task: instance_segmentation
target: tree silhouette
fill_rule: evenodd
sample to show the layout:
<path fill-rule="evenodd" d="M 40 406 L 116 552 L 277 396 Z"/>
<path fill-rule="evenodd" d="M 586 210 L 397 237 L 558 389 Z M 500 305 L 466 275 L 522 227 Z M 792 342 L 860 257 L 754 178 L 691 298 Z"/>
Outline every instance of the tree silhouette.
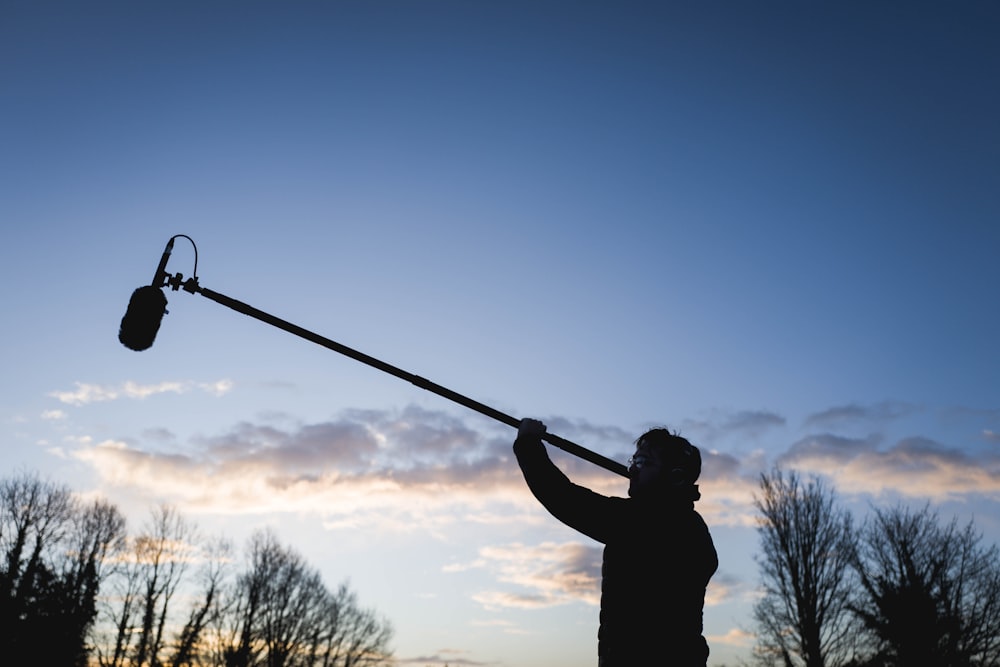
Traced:
<path fill-rule="evenodd" d="M 391 626 L 372 612 L 359 608 L 355 594 L 343 583 L 335 594 L 331 594 L 323 583 L 318 572 L 309 566 L 297 552 L 280 544 L 272 531 L 260 531 L 251 537 L 248 547 L 248 567 L 238 578 L 224 623 L 227 629 L 221 634 L 229 640 L 223 651 L 223 663 L 228 667 L 249 667 L 253 665 L 272 667 L 346 667 L 382 664 L 390 658 L 388 643 L 392 635 Z"/>
<path fill-rule="evenodd" d="M 222 537 L 206 543 L 206 557 L 201 569 L 202 588 L 199 600 L 192 609 L 188 619 L 181 631 L 177 641 L 177 647 L 170 661 L 171 667 L 187 667 L 195 665 L 200 655 L 203 636 L 210 624 L 218 619 L 222 609 L 219 600 L 222 595 L 228 564 L 231 558 L 232 544 Z"/>
<path fill-rule="evenodd" d="M 765 595 L 755 605 L 753 614 L 758 630 L 757 656 L 763 663 L 780 659 L 786 666 L 829 667 L 846 664 L 851 657 L 850 613 L 847 605 L 849 596 L 852 523 L 849 514 L 836 508 L 834 492 L 815 477 L 804 483 L 796 473 L 776 469 L 769 474 L 761 474 L 760 493 L 753 501 L 760 514 L 758 530 L 762 549 L 758 561 Z"/>
<path fill-rule="evenodd" d="M 124 520 L 114 507 L 101 501 L 83 507 L 74 499 L 67 487 L 41 480 L 37 475 L 23 474 L 0 482 L 0 598 L 0 652 L 15 664 L 86 665 L 88 660 L 86 637 L 96 615 L 96 601 L 108 553 L 121 538 Z"/>
<path fill-rule="evenodd" d="M 119 667 L 373 667 L 390 662 L 391 625 L 372 611 L 359 606 L 356 595 L 345 582 L 332 594 L 318 573 L 297 551 L 282 545 L 272 531 L 256 532 L 248 543 L 246 569 L 233 575 L 232 547 L 225 539 L 203 540 L 177 510 L 164 504 L 153 509 L 150 519 L 138 535 L 128 538 L 124 516 L 113 504 L 100 500 L 82 505 L 66 487 L 41 480 L 37 475 L 25 474 L 0 481 L 0 654 L 4 664 Z M 173 602 L 180 591 L 193 595 L 189 610 L 178 613 Z M 189 578 L 192 563 L 199 563 L 195 582 Z"/>
<path fill-rule="evenodd" d="M 189 548 L 194 536 L 194 529 L 172 506 L 160 505 L 154 509 L 145 531 L 135 539 L 135 554 L 141 569 L 142 587 L 140 624 L 135 649 L 134 667 L 159 667 L 164 646 L 164 633 L 172 599 L 187 568 Z"/>
<path fill-rule="evenodd" d="M 861 592 L 852 607 L 870 632 L 877 662 L 904 667 L 958 667 L 1000 664 L 1000 557 L 996 546 L 984 547 L 971 522 L 961 529 L 955 520 L 943 526 L 928 505 L 918 511 L 898 506 L 891 509 L 874 509 L 874 515 L 861 532 L 854 561 L 861 583 Z"/>

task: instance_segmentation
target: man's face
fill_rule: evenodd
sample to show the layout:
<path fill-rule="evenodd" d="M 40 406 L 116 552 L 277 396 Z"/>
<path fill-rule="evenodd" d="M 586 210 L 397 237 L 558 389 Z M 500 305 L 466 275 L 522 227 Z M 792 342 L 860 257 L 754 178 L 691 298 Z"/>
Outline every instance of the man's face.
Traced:
<path fill-rule="evenodd" d="M 628 469 L 630 480 L 628 495 L 633 498 L 645 496 L 658 486 L 662 470 L 662 463 L 648 447 L 639 446 L 632 458 Z"/>

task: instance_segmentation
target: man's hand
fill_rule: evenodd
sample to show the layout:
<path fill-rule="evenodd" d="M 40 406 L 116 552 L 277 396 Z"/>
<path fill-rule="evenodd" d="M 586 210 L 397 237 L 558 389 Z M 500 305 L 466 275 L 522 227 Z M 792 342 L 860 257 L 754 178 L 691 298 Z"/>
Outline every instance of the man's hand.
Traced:
<path fill-rule="evenodd" d="M 521 419 L 518 429 L 518 438 L 527 438 L 540 440 L 546 432 L 546 427 L 544 423 L 538 420 L 529 418 Z"/>

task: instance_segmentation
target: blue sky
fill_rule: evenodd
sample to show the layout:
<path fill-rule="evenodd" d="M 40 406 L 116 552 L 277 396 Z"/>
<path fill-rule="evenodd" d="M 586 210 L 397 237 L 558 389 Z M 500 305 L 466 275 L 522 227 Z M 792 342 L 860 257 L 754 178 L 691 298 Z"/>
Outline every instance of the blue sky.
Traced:
<path fill-rule="evenodd" d="M 297 2 L 41 3 L 0 4 L 0 216 L 4 229 L 0 464 L 4 470 L 29 469 L 120 503 L 137 524 L 157 501 L 173 502 L 207 529 L 241 539 L 259 526 L 272 526 L 335 583 L 349 576 L 361 599 L 392 619 L 402 663 L 568 667 L 594 661 L 598 547 L 547 517 L 527 494 L 508 448 L 514 432 L 420 389 L 193 295 L 174 293 L 155 346 L 140 354 L 124 349 L 115 334 L 132 289 L 149 281 L 167 239 L 185 233 L 197 242 L 200 283 L 516 416 L 542 417 L 555 432 L 614 459 L 627 459 L 631 440 L 650 424 L 678 428 L 705 451 L 702 509 L 722 556 L 705 617 L 715 665 L 747 656 L 756 575 L 751 497 L 756 476 L 776 463 L 827 476 L 860 514 L 873 503 L 932 501 L 945 514 L 975 519 L 989 541 L 1000 541 L 1000 317 L 997 302 L 1000 194 L 1000 12 L 995 3 L 899 3 Z M 625 481 L 590 464 L 555 454 L 575 480 L 621 495 Z M 191 276 L 195 255 L 180 238 L 167 270 Z"/>

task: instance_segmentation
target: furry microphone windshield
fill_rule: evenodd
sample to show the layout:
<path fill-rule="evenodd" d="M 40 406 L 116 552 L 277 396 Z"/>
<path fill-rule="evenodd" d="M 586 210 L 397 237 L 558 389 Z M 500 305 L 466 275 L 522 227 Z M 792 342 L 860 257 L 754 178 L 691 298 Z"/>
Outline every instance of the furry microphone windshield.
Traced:
<path fill-rule="evenodd" d="M 124 346 L 135 351 L 142 351 L 152 346 L 159 328 L 163 316 L 166 312 L 167 300 L 161 289 L 155 286 L 149 285 L 135 289 L 131 297 L 126 312 L 121 322 L 119 332 L 119 340 Z"/>

